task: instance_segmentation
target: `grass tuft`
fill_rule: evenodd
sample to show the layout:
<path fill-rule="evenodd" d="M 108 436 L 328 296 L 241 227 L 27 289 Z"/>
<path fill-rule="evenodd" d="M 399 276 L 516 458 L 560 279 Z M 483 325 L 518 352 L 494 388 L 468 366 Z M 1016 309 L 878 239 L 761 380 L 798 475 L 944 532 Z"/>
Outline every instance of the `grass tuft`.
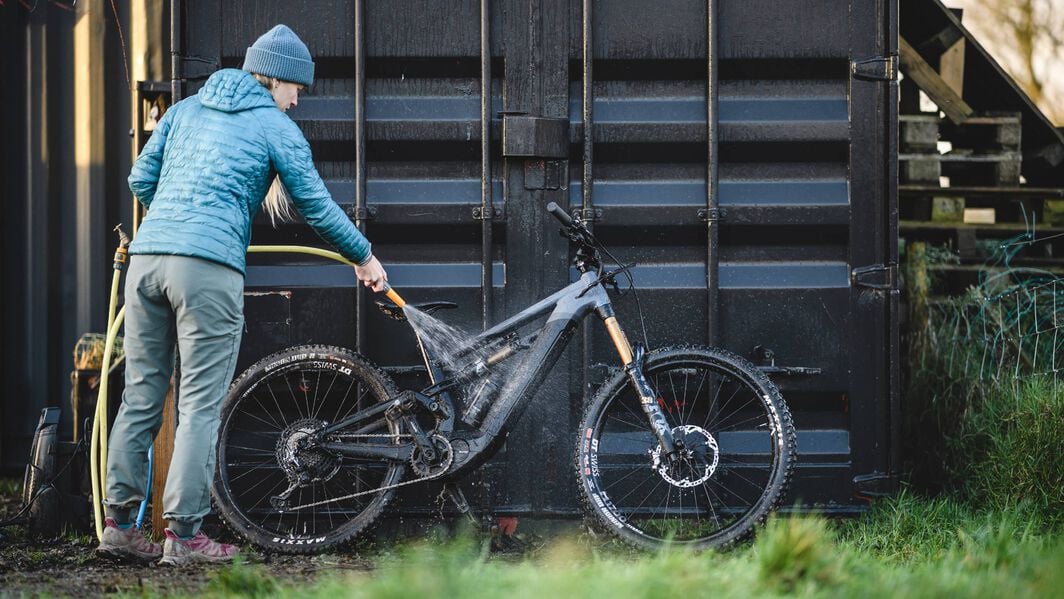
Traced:
<path fill-rule="evenodd" d="M 21 496 L 22 490 L 22 478 L 0 478 L 0 497 L 15 496 Z"/>
<path fill-rule="evenodd" d="M 279 589 L 279 585 L 262 566 L 245 563 L 238 555 L 233 563 L 218 571 L 212 576 L 207 585 L 209 594 L 216 596 L 233 597 L 247 597 L 254 598 L 275 596 Z"/>
<path fill-rule="evenodd" d="M 1033 511 L 1043 513 L 1049 526 L 1059 526 L 1064 515 L 1064 452 L 1059 451 L 1064 445 L 1064 385 L 1048 379 L 1029 379 L 1014 389 L 995 388 L 980 405 L 972 406 L 964 414 L 958 434 L 947 441 L 957 462 L 956 467 L 971 498 L 992 508 L 1003 509 L 1014 505 L 1029 504 Z"/>
<path fill-rule="evenodd" d="M 842 575 L 841 562 L 845 561 L 835 543 L 834 534 L 827 521 L 818 517 L 801 516 L 797 517 L 772 517 L 758 536 L 753 549 L 762 583 L 768 588 L 788 592 L 792 591 L 804 583 L 830 584 L 838 581 Z"/>
<path fill-rule="evenodd" d="M 965 501 L 998 510 L 1020 509 L 1029 512 L 1045 528 L 1060 529 L 1064 524 L 1064 453 L 1056 449 L 1064 445 L 1064 380 L 1058 377 L 1059 349 L 1057 333 L 1064 306 L 1064 280 L 1036 278 L 1014 272 L 986 277 L 964 295 L 930 302 L 929 266 L 951 260 L 950 254 L 914 243 L 906 261 L 906 283 L 909 296 L 909 329 L 906 339 L 909 366 L 902 401 L 904 437 L 903 448 L 913 483 L 925 491 L 955 493 Z"/>

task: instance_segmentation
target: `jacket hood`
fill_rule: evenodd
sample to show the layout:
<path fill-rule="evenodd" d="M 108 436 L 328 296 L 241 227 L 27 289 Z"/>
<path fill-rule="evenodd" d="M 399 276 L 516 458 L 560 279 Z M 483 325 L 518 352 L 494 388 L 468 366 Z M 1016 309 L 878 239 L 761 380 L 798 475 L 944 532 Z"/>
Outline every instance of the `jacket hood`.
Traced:
<path fill-rule="evenodd" d="M 225 112 L 237 112 L 255 108 L 276 106 L 272 96 L 250 73 L 235 69 L 222 69 L 211 75 L 198 93 L 199 100 L 202 105 L 213 109 Z"/>

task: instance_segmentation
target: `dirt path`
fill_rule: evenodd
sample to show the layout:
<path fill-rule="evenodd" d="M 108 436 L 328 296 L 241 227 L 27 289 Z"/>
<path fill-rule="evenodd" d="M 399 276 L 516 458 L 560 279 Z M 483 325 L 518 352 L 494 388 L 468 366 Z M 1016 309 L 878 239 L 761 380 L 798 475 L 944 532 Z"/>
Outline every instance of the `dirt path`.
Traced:
<path fill-rule="evenodd" d="M 212 580 L 225 570 L 224 566 L 204 565 L 178 569 L 163 566 L 122 564 L 99 558 L 95 555 L 96 539 L 91 535 L 66 535 L 58 539 L 46 540 L 28 538 L 23 526 L 15 525 L 0 530 L 0 596 L 20 596 L 96 597 L 114 593 L 128 593 L 140 595 L 173 594 L 192 594 L 209 588 Z M 264 564 L 278 583 L 298 583 L 346 570 L 372 570 L 372 562 L 364 558 L 348 555 L 326 555 L 309 557 L 271 556 L 247 552 L 248 562 Z M 19 507 L 19 496 L 7 493 L 0 495 L 0 522 L 16 514 Z"/>

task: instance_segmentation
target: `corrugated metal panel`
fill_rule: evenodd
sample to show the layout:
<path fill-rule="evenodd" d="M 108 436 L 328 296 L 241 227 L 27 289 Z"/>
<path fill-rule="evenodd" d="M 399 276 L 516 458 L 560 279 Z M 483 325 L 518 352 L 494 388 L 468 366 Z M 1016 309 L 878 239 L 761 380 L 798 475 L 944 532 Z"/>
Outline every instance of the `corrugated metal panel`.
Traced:
<path fill-rule="evenodd" d="M 75 95 L 75 31 L 80 15 L 53 4 L 40 2 L 33 11 L 11 1 L 0 9 L 0 78 L 11 83 L 2 90 L 4 110 L 2 180 L 5 184 L 3 281 L 8 285 L 3 299 L 2 364 L 7 391 L 0 403 L 0 470 L 22 472 L 29 454 L 29 445 L 43 407 L 63 407 L 60 434 L 71 437 L 70 380 L 73 347 L 83 332 L 103 332 L 115 239 L 109 229 L 120 222 L 129 223 L 130 197 L 125 183 L 130 161 L 129 129 L 130 113 L 122 53 L 115 31 L 115 16 L 110 12 L 93 12 L 105 27 L 91 29 L 90 38 L 102 47 L 98 92 L 107 98 L 99 115 L 100 154 L 79 165 L 75 155 L 75 104 L 86 99 Z M 90 177 L 99 185 L 93 195 L 78 186 Z M 128 32 L 126 5 L 117 5 L 117 15 Z"/>
<path fill-rule="evenodd" d="M 894 395 L 892 330 L 896 328 L 889 292 L 852 285 L 851 269 L 896 260 L 891 218 L 892 84 L 851 80 L 850 60 L 888 54 L 896 15 L 892 4 L 825 2 L 719 1 L 718 5 L 717 169 L 720 218 L 715 265 L 707 267 L 707 66 L 706 3 L 680 0 L 658 3 L 621 0 L 594 3 L 592 29 L 594 164 L 590 202 L 601 214 L 594 228 L 624 262 L 633 259 L 651 345 L 706 342 L 710 316 L 706 281 L 717 281 L 717 343 L 747 356 L 758 346 L 772 350 L 777 365 L 820 368 L 822 375 L 779 378 L 800 430 L 801 462 L 794 495 L 843 510 L 855 508 L 853 477 L 891 469 L 890 408 Z M 318 82 L 292 115 L 311 141 L 319 168 L 337 200 L 355 216 L 358 190 L 355 47 L 365 47 L 366 230 L 394 283 L 412 301 L 446 298 L 462 305 L 445 319 L 468 330 L 482 327 L 484 262 L 481 244 L 481 108 L 479 3 L 442 1 L 367 2 L 362 41 L 351 1 L 336 1 L 307 12 L 286 2 L 185 1 L 181 53 L 201 57 L 184 92 L 193 93 L 210 71 L 201 61 L 238 66 L 246 46 L 275 22 L 287 22 L 307 41 L 318 63 Z M 489 255 L 495 321 L 571 280 L 567 244 L 542 208 L 549 200 L 584 207 L 581 3 L 552 0 L 529 2 L 492 2 L 491 194 L 497 211 Z M 239 366 L 291 343 L 315 342 L 354 346 L 360 317 L 365 319 L 366 353 L 385 366 L 406 367 L 418 364 L 412 334 L 371 310 L 359 316 L 350 270 L 288 258 L 253 256 L 248 277 L 248 329 Z M 578 511 L 570 471 L 572 433 L 588 383 L 596 383 L 617 360 L 601 331 L 593 331 L 586 354 L 578 340 L 512 434 L 505 449 L 477 475 L 470 499 L 499 513 L 574 514 Z M 556 164 L 501 155 L 502 112 L 568 120 L 570 156 Z M 275 230 L 259 222 L 255 242 L 320 243 L 304 226 L 287 225 Z M 431 510 L 428 489 L 412 489 L 398 509 L 410 514 Z M 623 298 L 617 303 L 630 336 L 642 336 L 632 302 Z M 535 184 L 551 168 L 561 169 L 558 184 Z M 418 375 L 403 374 L 401 384 L 419 384 Z"/>

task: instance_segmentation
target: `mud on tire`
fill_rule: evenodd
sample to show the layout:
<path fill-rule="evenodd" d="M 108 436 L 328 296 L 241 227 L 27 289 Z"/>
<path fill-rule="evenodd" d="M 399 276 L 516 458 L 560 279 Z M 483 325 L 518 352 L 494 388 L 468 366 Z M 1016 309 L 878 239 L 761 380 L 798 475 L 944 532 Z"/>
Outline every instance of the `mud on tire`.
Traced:
<path fill-rule="evenodd" d="M 230 528 L 262 549 L 274 552 L 304 554 L 319 553 L 352 540 L 374 522 L 394 495 L 391 489 L 339 501 L 330 501 L 343 496 L 399 483 L 405 471 L 405 464 L 390 462 L 371 463 L 345 459 L 321 449 L 299 450 L 298 460 L 291 459 L 298 440 L 325 423 L 334 423 L 360 410 L 394 397 L 399 392 L 389 376 L 359 354 L 342 348 L 314 345 L 293 347 L 260 360 L 234 380 L 222 409 L 217 448 L 217 468 L 212 494 L 218 512 Z M 290 497 L 293 506 L 329 501 L 317 507 L 282 511 L 275 508 L 270 499 L 284 491 L 297 470 L 308 473 L 316 481 L 299 488 Z M 384 439 L 401 433 L 397 425 L 382 416 L 369 427 L 363 427 L 362 434 L 375 434 Z"/>

